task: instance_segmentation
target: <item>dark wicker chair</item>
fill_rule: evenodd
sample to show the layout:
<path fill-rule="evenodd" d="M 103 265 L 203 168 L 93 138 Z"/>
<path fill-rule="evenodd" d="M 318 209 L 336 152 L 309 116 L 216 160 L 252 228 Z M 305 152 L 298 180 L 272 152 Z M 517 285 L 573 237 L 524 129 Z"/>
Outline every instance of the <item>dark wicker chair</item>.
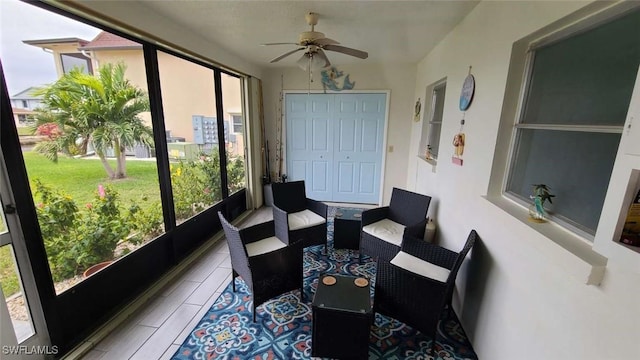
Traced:
<path fill-rule="evenodd" d="M 378 258 L 378 260 L 389 261 L 399 252 L 403 236 L 407 235 L 423 239 L 427 218 L 427 211 L 432 197 L 396 188 L 393 188 L 389 206 L 367 210 L 362 212 L 360 248 L 360 263 L 364 254 Z"/>
<path fill-rule="evenodd" d="M 478 238 L 476 231 L 472 229 L 462 250 L 458 253 L 425 241 L 407 236 L 403 239 L 401 251 L 389 262 L 378 262 L 375 285 L 374 306 L 374 311 L 394 318 L 432 337 L 433 341 L 431 348 L 432 356 L 434 349 L 438 323 L 445 311 L 453 311 L 451 304 L 457 273 L 467 254 Z"/>
<path fill-rule="evenodd" d="M 321 202 L 306 197 L 304 181 L 295 181 L 284 183 L 272 183 L 273 203 L 273 216 L 276 228 L 276 236 L 286 243 L 290 244 L 301 240 L 304 247 L 324 244 L 326 254 L 327 242 L 327 205 Z"/>
<path fill-rule="evenodd" d="M 275 228 L 273 220 L 245 228 L 239 229 L 230 224 L 224 217 L 221 212 L 217 212 L 225 233 L 230 252 L 232 271 L 232 288 L 235 293 L 235 279 L 239 274 L 252 292 L 253 300 L 253 321 L 256 322 L 256 307 L 276 296 L 295 289 L 300 289 L 300 298 L 303 299 L 303 250 L 301 242 L 287 245 L 275 237 Z"/>

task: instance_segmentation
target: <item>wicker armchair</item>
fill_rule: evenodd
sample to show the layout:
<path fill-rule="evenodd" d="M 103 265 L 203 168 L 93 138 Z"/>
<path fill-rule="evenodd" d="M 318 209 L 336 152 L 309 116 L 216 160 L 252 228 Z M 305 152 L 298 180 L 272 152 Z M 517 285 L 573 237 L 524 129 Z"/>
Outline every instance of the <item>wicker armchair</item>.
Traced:
<path fill-rule="evenodd" d="M 273 220 L 268 222 L 241 229 L 236 228 L 225 219 L 221 212 L 217 212 L 225 233 L 230 252 L 232 271 L 232 288 L 235 293 L 235 279 L 239 274 L 250 289 L 253 297 L 253 321 L 256 322 L 256 307 L 276 296 L 295 289 L 300 289 L 300 298 L 303 299 L 303 249 L 301 243 L 287 245 L 274 236 L 275 228 Z"/>
<path fill-rule="evenodd" d="M 407 235 L 423 239 L 427 220 L 426 216 L 432 197 L 396 188 L 393 188 L 389 206 L 367 210 L 362 213 L 360 247 L 360 263 L 364 254 L 378 258 L 378 260 L 389 261 L 399 252 L 403 237 Z"/>
<path fill-rule="evenodd" d="M 306 197 L 304 180 L 284 183 L 272 183 L 273 203 L 273 216 L 276 228 L 276 236 L 286 243 L 290 244 L 301 240 L 304 247 L 324 244 L 326 254 L 327 242 L 327 205 L 321 202 Z"/>
<path fill-rule="evenodd" d="M 457 273 L 468 252 L 478 238 L 476 231 L 472 229 L 462 250 L 458 253 L 416 238 L 408 237 L 403 238 L 401 251 L 388 263 L 384 262 L 378 262 L 375 286 L 374 305 L 374 311 L 394 318 L 432 337 L 433 341 L 431 349 L 432 355 L 434 349 L 438 323 L 444 311 L 453 311 L 451 304 Z"/>

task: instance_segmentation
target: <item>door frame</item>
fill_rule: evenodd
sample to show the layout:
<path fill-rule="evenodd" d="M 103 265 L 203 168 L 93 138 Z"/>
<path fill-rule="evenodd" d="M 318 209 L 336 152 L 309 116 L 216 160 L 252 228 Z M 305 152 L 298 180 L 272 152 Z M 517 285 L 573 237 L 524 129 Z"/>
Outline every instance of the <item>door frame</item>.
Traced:
<path fill-rule="evenodd" d="M 26 242 L 18 215 L 17 211 L 10 214 L 5 213 L 5 218 L 8 234 L 10 241 L 1 245 L 12 246 L 17 269 L 22 287 L 25 302 L 34 333 L 29 337 L 18 344 L 29 348 L 38 347 L 48 350 L 41 354 L 31 354 L 36 359 L 43 359 L 46 354 L 57 354 L 57 347 L 50 349 L 51 341 L 46 322 L 39 292 L 37 286 L 26 246 Z M 15 205 L 15 201 L 9 180 L 4 155 L 4 153 L 0 147 L 0 194 L 2 198 L 2 206 L 11 205 Z M 0 300 L 4 303 L 1 305 L 6 307 L 4 294 L 0 293 Z M 2 345 L 12 345 L 10 344 L 5 344 L 3 340 Z M 47 351 L 54 351 L 54 353 L 47 353 Z M 14 339 L 9 338 L 10 341 Z"/>
<path fill-rule="evenodd" d="M 352 94 L 385 94 L 385 109 L 383 131 L 382 153 L 383 153 L 380 172 L 380 183 L 378 203 L 377 205 L 381 205 L 383 200 L 385 180 L 386 161 L 387 155 L 387 143 L 389 120 L 390 90 L 345 90 L 341 91 L 307 90 L 282 90 L 281 119 L 280 117 L 282 133 L 281 144 L 283 150 L 281 159 L 283 167 L 283 173 L 287 174 L 287 152 L 286 105 L 286 96 L 289 94 L 325 94 L 329 95 Z"/>

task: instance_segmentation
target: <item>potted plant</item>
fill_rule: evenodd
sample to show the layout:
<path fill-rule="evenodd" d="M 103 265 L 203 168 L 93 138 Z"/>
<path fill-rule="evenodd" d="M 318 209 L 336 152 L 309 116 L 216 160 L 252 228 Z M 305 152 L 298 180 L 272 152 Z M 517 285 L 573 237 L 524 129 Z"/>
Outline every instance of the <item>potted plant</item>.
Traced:
<path fill-rule="evenodd" d="M 533 193 L 530 197 L 534 203 L 530 206 L 529 211 L 529 220 L 535 222 L 541 223 L 546 221 L 545 217 L 547 214 L 544 208 L 545 201 L 552 203 L 551 198 L 556 196 L 551 194 L 548 186 L 544 184 L 533 184 Z"/>

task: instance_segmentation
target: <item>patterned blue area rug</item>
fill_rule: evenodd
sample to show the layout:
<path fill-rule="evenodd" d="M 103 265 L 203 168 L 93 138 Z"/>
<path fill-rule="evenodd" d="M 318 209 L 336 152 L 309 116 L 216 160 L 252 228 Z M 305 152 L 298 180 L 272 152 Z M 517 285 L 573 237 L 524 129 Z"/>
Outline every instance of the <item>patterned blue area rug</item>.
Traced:
<path fill-rule="evenodd" d="M 256 323 L 252 322 L 251 306 L 252 300 L 249 289 L 239 276 L 236 280 L 236 293 L 233 292 L 230 283 L 174 355 L 173 359 L 226 359 L 233 360 L 256 359 L 311 359 L 311 335 L 312 323 L 311 304 L 320 274 L 329 273 L 366 277 L 372 281 L 372 296 L 377 264 L 365 255 L 363 264 L 358 264 L 358 251 L 336 249 L 332 248 L 333 218 L 329 217 L 328 222 L 329 251 L 327 255 L 322 254 L 323 246 L 308 247 L 304 254 L 304 302 L 300 302 L 299 291 L 288 292 L 257 307 Z M 371 329 L 369 351 L 369 359 L 434 359 L 428 355 L 431 345 L 431 338 L 389 317 L 375 314 L 375 322 Z M 435 359 L 454 360 L 478 359 L 455 314 L 451 312 L 450 316 L 439 323 Z M 336 211 L 333 207 L 330 216 Z"/>

